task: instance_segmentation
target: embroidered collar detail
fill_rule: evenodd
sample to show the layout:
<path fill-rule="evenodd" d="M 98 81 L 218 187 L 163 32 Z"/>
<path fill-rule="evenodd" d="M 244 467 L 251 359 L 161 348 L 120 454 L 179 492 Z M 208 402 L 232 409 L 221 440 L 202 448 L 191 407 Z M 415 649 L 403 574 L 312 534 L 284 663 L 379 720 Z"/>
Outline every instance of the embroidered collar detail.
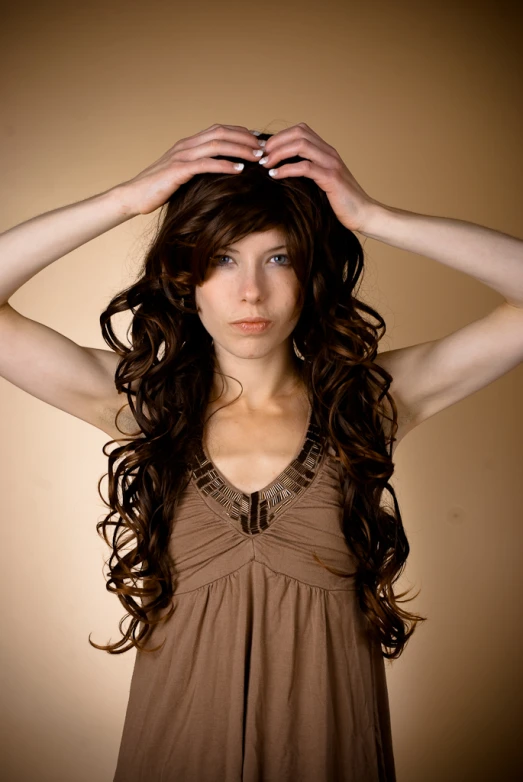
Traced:
<path fill-rule="evenodd" d="M 264 488 L 249 494 L 239 491 L 226 480 L 207 456 L 201 444 L 195 453 L 196 464 L 192 472 L 197 487 L 206 496 L 210 496 L 220 504 L 230 518 L 239 521 L 245 533 L 253 535 L 263 531 L 269 526 L 274 516 L 278 513 L 307 488 L 314 478 L 323 453 L 323 441 L 319 428 L 315 423 L 311 414 L 305 438 L 299 454 L 275 479 Z"/>

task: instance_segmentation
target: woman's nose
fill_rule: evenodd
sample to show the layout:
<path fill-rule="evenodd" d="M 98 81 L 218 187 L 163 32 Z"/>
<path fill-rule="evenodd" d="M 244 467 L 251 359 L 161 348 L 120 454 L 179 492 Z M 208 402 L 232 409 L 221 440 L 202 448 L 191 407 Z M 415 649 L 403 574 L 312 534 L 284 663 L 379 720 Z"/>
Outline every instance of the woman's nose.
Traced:
<path fill-rule="evenodd" d="M 251 300 L 255 300 L 263 298 L 265 290 L 264 282 L 256 272 L 251 272 L 242 277 L 239 283 L 240 289 L 240 293 L 242 297 Z"/>

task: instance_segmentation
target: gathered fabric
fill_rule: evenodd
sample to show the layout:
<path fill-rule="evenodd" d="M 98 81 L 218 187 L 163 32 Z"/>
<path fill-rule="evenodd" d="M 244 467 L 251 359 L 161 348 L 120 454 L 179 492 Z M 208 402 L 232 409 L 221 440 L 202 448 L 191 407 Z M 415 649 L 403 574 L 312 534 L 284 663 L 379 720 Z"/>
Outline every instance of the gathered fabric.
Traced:
<path fill-rule="evenodd" d="M 384 661 L 379 644 L 369 639 L 352 578 L 344 578 L 324 568 L 314 556 L 341 573 L 354 573 L 358 564 L 343 535 L 341 493 L 336 461 L 326 450 L 315 422 L 311 418 L 297 458 L 273 481 L 257 493 L 244 494 L 231 485 L 201 448 L 189 483 L 179 503 L 169 545 L 175 565 L 174 614 L 166 621 L 155 626 L 148 643 L 151 648 L 166 640 L 160 651 L 136 654 L 114 782 L 378 782 L 396 782 Z"/>

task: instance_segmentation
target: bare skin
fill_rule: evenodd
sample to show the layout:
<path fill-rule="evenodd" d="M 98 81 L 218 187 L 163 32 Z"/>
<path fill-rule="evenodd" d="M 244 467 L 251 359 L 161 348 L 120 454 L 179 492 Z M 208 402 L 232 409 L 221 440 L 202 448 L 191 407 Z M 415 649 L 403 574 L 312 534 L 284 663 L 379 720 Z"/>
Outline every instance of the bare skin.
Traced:
<path fill-rule="evenodd" d="M 295 458 L 305 435 L 309 414 L 309 402 L 306 390 L 293 361 L 292 332 L 299 317 L 297 309 L 298 281 L 286 255 L 285 237 L 278 228 L 246 236 L 227 249 L 220 249 L 219 265 L 212 268 L 206 280 L 196 291 L 196 302 L 202 323 L 212 337 L 218 370 L 211 396 L 204 415 L 204 449 L 211 460 L 233 487 L 249 494 L 259 490 L 276 478 Z M 261 334 L 245 334 L 231 326 L 230 322 L 244 316 L 262 316 L 272 319 L 272 327 Z M 132 429 L 133 421 L 128 407 L 118 421 L 127 432 Z M 118 438 L 110 422 L 114 411 L 109 410 L 104 430 Z M 407 429 L 407 422 L 401 419 L 396 446 Z"/>
<path fill-rule="evenodd" d="M 18 312 L 8 301 L 20 286 L 49 264 L 97 236 L 139 214 L 150 214 L 195 174 L 206 171 L 239 175 L 230 161 L 214 159 L 216 155 L 232 155 L 250 160 L 259 148 L 257 139 L 243 126 L 216 125 L 177 142 L 164 155 L 133 178 L 101 194 L 32 218 L 0 235 L 0 376 L 33 396 L 104 431 L 119 444 L 125 444 L 124 435 L 137 437 L 140 433 L 124 394 L 117 392 L 113 381 L 120 357 L 111 350 L 81 346 L 61 333 Z M 252 492 L 271 481 L 293 458 L 302 440 L 308 413 L 305 391 L 300 385 L 292 357 L 291 335 L 300 313 L 294 312 L 298 285 L 294 273 L 276 253 L 285 253 L 285 248 L 272 250 L 283 238 L 277 231 L 249 235 L 230 248 L 222 248 L 230 255 L 222 267 L 216 269 L 196 292 L 203 325 L 213 337 L 220 372 L 230 375 L 220 400 L 221 384 L 217 381 L 204 418 L 220 408 L 207 425 L 203 440 L 211 457 L 233 485 Z M 274 321 L 265 335 L 247 336 L 232 329 L 228 321 L 248 315 L 261 315 Z M 414 426 L 404 414 L 399 403 L 400 425 L 396 443 Z M 388 351 L 386 368 L 396 377 L 396 351 Z"/>
<path fill-rule="evenodd" d="M 280 474 L 296 457 L 303 439 L 308 419 L 309 407 L 304 390 L 297 390 L 286 399 L 281 398 L 279 407 L 272 407 L 270 411 L 261 409 L 250 413 L 238 408 L 236 404 L 223 408 L 223 400 L 208 405 L 206 412 L 207 423 L 204 433 L 204 448 L 207 455 L 232 486 L 243 492 L 250 494 L 266 486 Z M 95 425 L 122 445 L 126 442 L 114 423 L 116 410 L 112 407 L 106 409 L 104 414 Z M 129 434 L 139 435 L 135 421 L 127 404 L 118 419 L 120 428 Z M 393 447 L 393 455 L 400 441 L 415 425 L 403 417 L 400 410 L 399 427 Z M 390 434 L 390 425 L 385 421 L 385 431 Z"/>
<path fill-rule="evenodd" d="M 299 286 L 285 246 L 285 235 L 277 228 L 268 231 L 250 234 L 228 248 L 220 248 L 219 265 L 213 266 L 204 283 L 196 289 L 195 298 L 202 323 L 213 339 L 218 370 L 211 399 L 205 414 L 204 448 L 215 465 L 236 488 L 251 493 L 267 485 L 291 462 L 299 448 L 307 423 L 309 408 L 307 396 L 292 359 L 291 334 L 301 313 L 296 309 Z M 270 329 L 258 334 L 245 334 L 230 324 L 241 317 L 264 317 L 272 320 Z"/>

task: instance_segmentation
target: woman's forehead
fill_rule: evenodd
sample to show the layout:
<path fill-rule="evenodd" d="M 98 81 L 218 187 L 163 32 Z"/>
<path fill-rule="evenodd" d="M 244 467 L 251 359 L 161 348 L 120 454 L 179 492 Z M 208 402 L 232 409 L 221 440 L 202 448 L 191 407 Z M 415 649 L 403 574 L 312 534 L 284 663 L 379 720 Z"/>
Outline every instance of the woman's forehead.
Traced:
<path fill-rule="evenodd" d="M 287 241 L 287 236 L 285 231 L 280 228 L 273 228 L 264 231 L 252 232 L 241 238 L 241 239 L 232 241 L 228 246 L 229 249 L 239 249 L 244 246 L 256 245 L 265 246 L 273 242 L 278 246 L 278 243 L 283 244 Z"/>

